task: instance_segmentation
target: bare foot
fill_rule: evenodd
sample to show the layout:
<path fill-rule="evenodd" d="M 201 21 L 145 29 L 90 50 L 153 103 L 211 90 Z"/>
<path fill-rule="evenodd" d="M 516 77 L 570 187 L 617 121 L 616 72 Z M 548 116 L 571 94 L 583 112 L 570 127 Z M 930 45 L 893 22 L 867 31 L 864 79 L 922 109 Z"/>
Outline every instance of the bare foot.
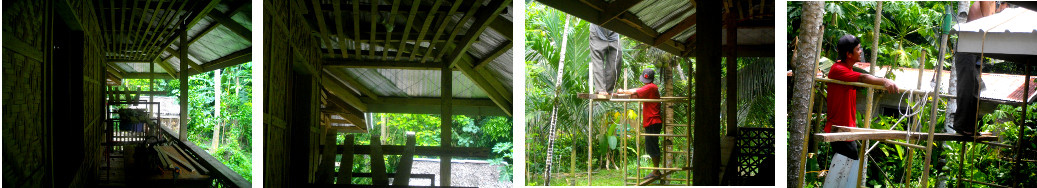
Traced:
<path fill-rule="evenodd" d="M 609 95 L 609 93 L 608 92 L 604 92 L 602 91 L 597 93 L 600 95 Z"/>

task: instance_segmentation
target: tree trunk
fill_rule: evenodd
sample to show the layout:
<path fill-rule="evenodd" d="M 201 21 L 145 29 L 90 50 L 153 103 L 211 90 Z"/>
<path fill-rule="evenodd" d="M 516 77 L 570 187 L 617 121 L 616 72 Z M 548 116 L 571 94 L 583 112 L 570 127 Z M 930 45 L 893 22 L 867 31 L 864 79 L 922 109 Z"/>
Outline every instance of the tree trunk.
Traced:
<path fill-rule="evenodd" d="M 560 104 L 561 89 L 560 89 L 562 81 L 563 75 L 566 48 L 567 48 L 568 25 L 570 20 L 570 16 L 566 16 L 566 20 L 563 26 L 562 44 L 560 50 L 561 49 L 554 89 L 554 102 L 551 114 L 551 120 L 550 122 L 548 143 L 546 164 L 545 171 L 545 186 L 550 186 L 551 172 L 553 149 L 553 143 L 554 143 L 558 109 Z"/>
<path fill-rule="evenodd" d="M 792 65 L 794 66 L 794 77 L 793 92 L 790 110 L 791 122 L 789 128 L 788 163 L 788 187 L 802 187 L 800 180 L 801 173 L 805 169 L 801 169 L 801 163 L 805 160 L 801 158 L 801 153 L 803 149 L 804 137 L 807 134 L 806 129 L 809 123 L 810 117 L 810 113 L 808 110 L 810 102 L 810 94 L 812 89 L 815 66 L 814 62 L 820 50 L 816 44 L 820 41 L 823 33 L 820 29 L 824 11 L 823 6 L 824 2 L 804 2 L 803 7 L 801 30 L 797 47 L 798 51 Z"/>

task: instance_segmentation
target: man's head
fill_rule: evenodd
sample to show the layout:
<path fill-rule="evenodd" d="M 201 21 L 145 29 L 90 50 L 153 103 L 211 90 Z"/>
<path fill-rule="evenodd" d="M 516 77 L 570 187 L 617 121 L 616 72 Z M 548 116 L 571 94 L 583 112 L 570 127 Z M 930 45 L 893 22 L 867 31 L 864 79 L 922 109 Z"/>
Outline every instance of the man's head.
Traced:
<path fill-rule="evenodd" d="M 837 51 L 839 55 L 838 59 L 846 63 L 854 63 L 860 60 L 860 56 L 863 50 L 860 47 L 860 42 L 858 38 L 852 35 L 844 35 L 838 40 L 837 47 Z"/>
<path fill-rule="evenodd" d="M 647 68 L 642 71 L 642 75 L 639 78 L 639 80 L 643 83 L 647 84 L 648 83 L 652 83 L 654 80 L 655 74 L 653 69 Z"/>

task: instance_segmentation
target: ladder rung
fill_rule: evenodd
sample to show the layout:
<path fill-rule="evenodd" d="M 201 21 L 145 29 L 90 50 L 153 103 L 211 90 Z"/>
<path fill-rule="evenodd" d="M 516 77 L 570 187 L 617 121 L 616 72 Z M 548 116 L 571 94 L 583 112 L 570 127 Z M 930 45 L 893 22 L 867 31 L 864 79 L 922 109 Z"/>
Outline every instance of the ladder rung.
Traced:
<path fill-rule="evenodd" d="M 687 124 L 669 124 L 666 126 L 679 127 L 691 127 Z"/>
<path fill-rule="evenodd" d="M 689 137 L 686 135 L 668 134 L 654 134 L 642 133 L 639 135 L 644 136 L 650 136 L 667 137 Z"/>
<path fill-rule="evenodd" d="M 667 153 L 687 153 L 689 152 L 683 151 L 664 151 Z"/>

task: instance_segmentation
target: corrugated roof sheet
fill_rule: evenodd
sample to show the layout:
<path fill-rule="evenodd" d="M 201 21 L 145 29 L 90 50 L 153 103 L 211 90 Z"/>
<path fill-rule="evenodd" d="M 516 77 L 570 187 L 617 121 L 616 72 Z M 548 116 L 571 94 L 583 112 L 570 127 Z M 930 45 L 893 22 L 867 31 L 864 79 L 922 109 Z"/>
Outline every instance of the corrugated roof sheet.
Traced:
<path fill-rule="evenodd" d="M 985 86 L 979 96 L 984 99 L 1004 101 L 1022 102 L 1025 75 L 1000 74 L 992 73 L 982 73 L 982 81 Z M 901 68 L 901 71 L 891 71 L 896 77 L 895 82 L 898 87 L 906 89 L 915 89 L 918 83 L 918 69 L 910 68 Z M 933 87 L 932 79 L 935 73 L 932 69 L 923 71 L 921 82 L 921 90 L 932 91 Z M 943 71 L 940 78 L 944 80 L 941 86 L 941 92 L 946 93 L 949 87 L 948 83 L 950 71 Z M 1037 76 L 1031 76 L 1030 97 L 1031 99 L 1037 96 L 1037 83 L 1032 82 L 1037 80 Z M 889 67 L 878 67 L 875 75 L 880 77 L 885 76 Z"/>

